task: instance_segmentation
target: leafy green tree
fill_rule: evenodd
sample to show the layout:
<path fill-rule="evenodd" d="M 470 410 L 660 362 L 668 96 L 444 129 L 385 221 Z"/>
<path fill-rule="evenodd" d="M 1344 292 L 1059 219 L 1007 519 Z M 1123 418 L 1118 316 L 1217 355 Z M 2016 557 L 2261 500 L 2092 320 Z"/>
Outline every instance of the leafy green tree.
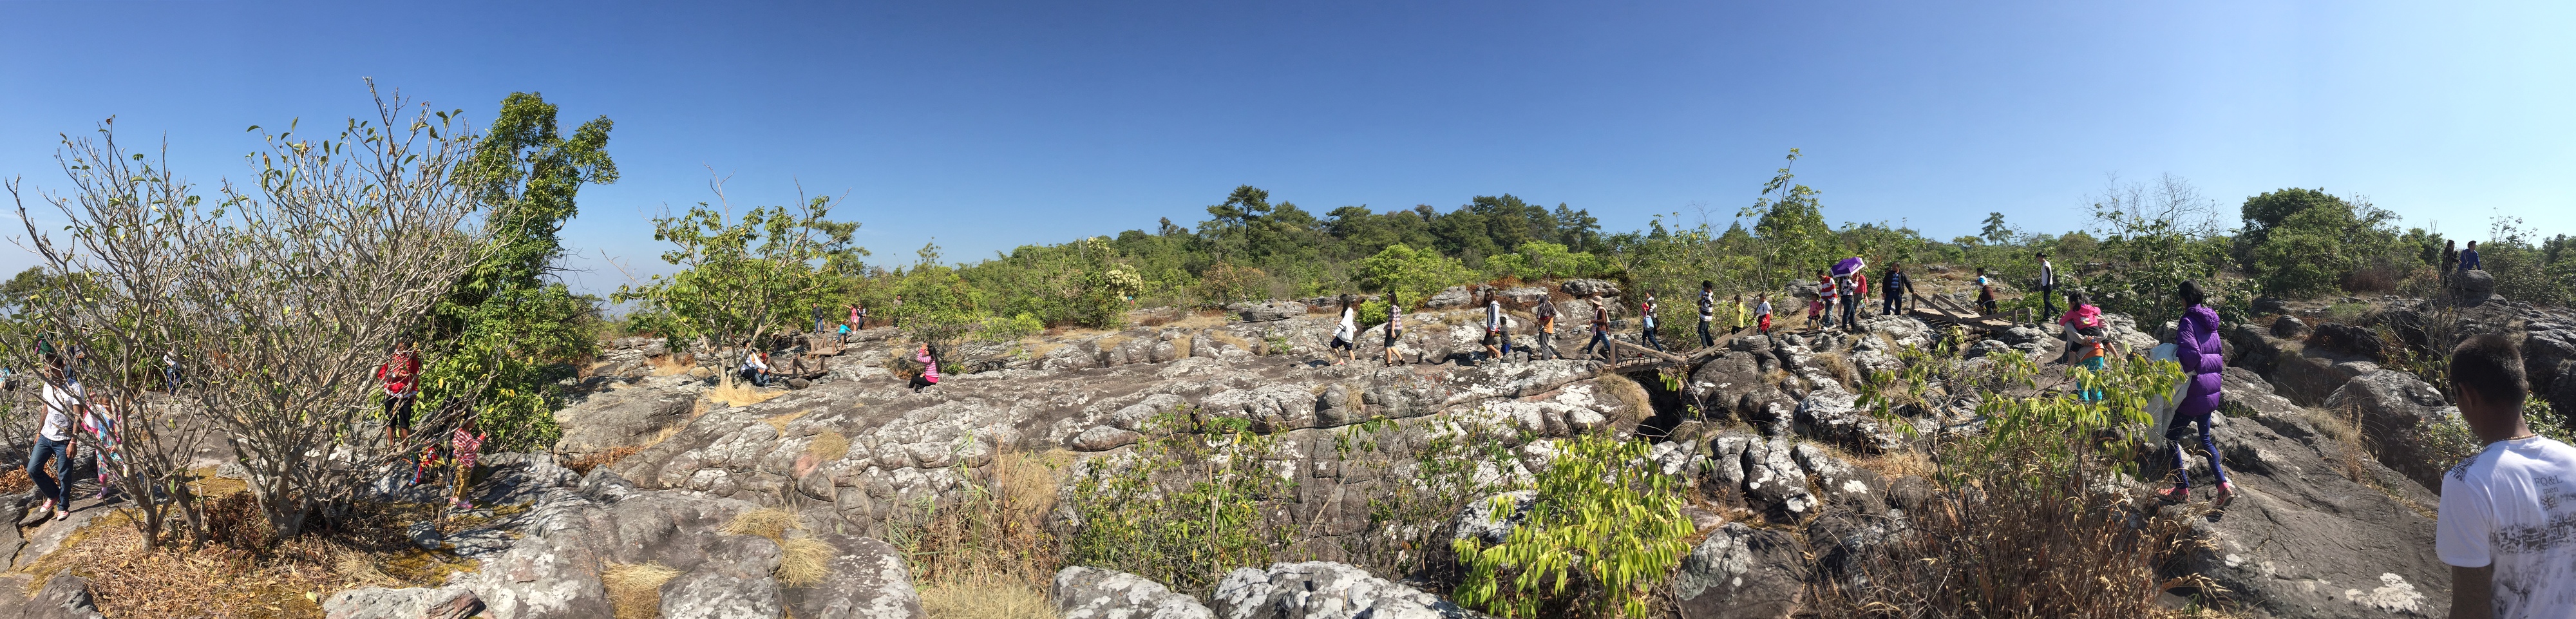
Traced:
<path fill-rule="evenodd" d="M 639 327 L 663 334 L 680 350 L 691 338 L 705 338 L 718 347 L 803 329 L 811 307 L 836 300 L 842 278 L 858 275 L 866 250 L 854 244 L 851 237 L 860 224 L 828 220 L 834 198 L 808 198 L 795 207 L 755 207 L 733 216 L 729 205 L 720 207 L 701 202 L 684 215 L 655 218 L 655 239 L 675 246 L 661 255 L 666 262 L 683 267 L 677 274 L 653 277 L 649 284 L 622 286 L 612 298 L 617 301 L 640 300 L 644 305 L 629 319 Z M 720 205 L 724 195 L 717 184 Z"/>
<path fill-rule="evenodd" d="M 2286 222 L 2294 215 L 2317 207 L 2339 207 L 2348 209 L 2352 206 L 2343 199 L 2327 193 L 2322 189 L 2309 189 L 2292 187 L 2278 190 L 2249 197 L 2240 208 L 2242 223 L 2241 241 L 2250 247 L 2262 245 L 2268 238 L 2272 229 Z"/>
<path fill-rule="evenodd" d="M 1984 221 L 1979 235 L 1985 242 L 2000 243 L 2008 242 L 2018 234 L 2006 224 L 2004 215 L 2000 212 L 1991 212 Z"/>
<path fill-rule="evenodd" d="M 2414 252 L 2402 246 L 2392 225 L 2396 215 L 2366 203 L 2357 203 L 2305 189 L 2289 189 L 2247 200 L 2247 226 L 2263 223 L 2259 233 L 2249 230 L 2239 241 L 2251 243 L 2246 269 L 2265 293 L 2288 296 L 2310 296 L 2331 293 L 2349 275 L 2365 265 L 2385 259 L 2393 251 L 2403 256 Z M 2267 218 L 2274 213 L 2288 213 L 2277 221 L 2257 222 L 2257 215 Z"/>
<path fill-rule="evenodd" d="M 433 310 L 426 341 L 430 361 L 424 369 L 422 402 L 434 408 L 453 400 L 477 401 L 477 422 L 499 450 L 543 449 L 559 435 L 550 411 L 562 404 L 557 381 L 569 374 L 566 363 L 596 354 L 597 298 L 573 294 L 561 281 L 546 281 L 563 252 L 558 234 L 565 221 L 577 213 L 576 194 L 585 183 L 614 183 L 618 173 L 605 148 L 613 123 L 604 116 L 585 122 L 567 136 L 557 128 L 558 107 L 534 93 L 514 93 L 502 100 L 500 112 L 471 157 L 457 166 L 456 174 L 484 209 L 491 248 Z"/>
<path fill-rule="evenodd" d="M 1356 270 L 1361 282 L 1372 289 L 1395 291 L 1409 304 L 1418 302 L 1443 289 L 1466 283 L 1475 276 L 1459 259 L 1442 256 L 1435 252 L 1421 251 L 1399 243 L 1387 248 L 1376 255 L 1362 261 Z"/>
<path fill-rule="evenodd" d="M 1752 279 L 1756 289 L 1775 290 L 1815 269 L 1825 267 L 1838 240 L 1822 216 L 1816 190 L 1794 182 L 1793 165 L 1800 155 L 1798 149 L 1792 149 L 1787 157 L 1788 161 L 1763 188 L 1762 195 L 1755 204 L 1738 213 L 1739 217 L 1758 218 L 1753 233 L 1762 242 L 1756 271 Z"/>

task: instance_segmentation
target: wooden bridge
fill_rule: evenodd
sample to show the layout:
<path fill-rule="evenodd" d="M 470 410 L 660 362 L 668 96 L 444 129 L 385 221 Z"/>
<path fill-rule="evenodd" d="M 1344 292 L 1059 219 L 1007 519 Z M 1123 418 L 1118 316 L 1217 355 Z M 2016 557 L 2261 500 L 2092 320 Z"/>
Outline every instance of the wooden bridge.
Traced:
<path fill-rule="evenodd" d="M 1742 336 L 1759 332 L 1748 329 L 1718 336 L 1716 345 L 1683 352 L 1659 350 L 1640 344 L 1613 338 L 1609 340 L 1613 361 L 1604 369 L 1614 372 L 1625 373 L 1653 369 L 1668 369 L 1677 368 L 1688 371 L 1729 349 L 1733 341 Z M 1945 297 L 1911 294 L 1915 302 L 1907 315 L 1937 327 L 1957 326 L 1983 334 L 2007 329 L 2025 323 L 2014 319 L 2027 312 L 2001 312 L 1989 314 L 1979 314 Z M 1824 329 L 1808 327 L 1795 330 L 1774 328 L 1773 333 L 1814 333 Z"/>

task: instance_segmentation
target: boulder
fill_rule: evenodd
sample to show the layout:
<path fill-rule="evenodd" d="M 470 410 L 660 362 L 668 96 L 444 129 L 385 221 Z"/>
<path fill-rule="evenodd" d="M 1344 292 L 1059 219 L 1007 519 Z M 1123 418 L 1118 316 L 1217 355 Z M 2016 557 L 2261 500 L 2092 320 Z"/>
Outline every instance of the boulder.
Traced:
<path fill-rule="evenodd" d="M 2431 458 L 2430 444 L 2425 434 L 2434 424 L 2459 424 L 2457 408 L 2451 406 L 2438 390 L 2410 373 L 2392 370 L 2377 370 L 2360 376 L 2341 386 L 2325 403 L 2326 410 L 2358 416 L 2364 440 L 2380 462 L 2414 480 L 2428 490 L 2438 492 L 2445 469 Z"/>
<path fill-rule="evenodd" d="M 1568 294 L 1580 299 L 1598 293 L 1605 297 L 1617 297 L 1621 295 L 1620 289 L 1612 282 L 1596 279 L 1573 279 L 1562 282 L 1561 289 Z"/>
<path fill-rule="evenodd" d="M 1730 522 L 1716 529 L 1685 557 L 1671 584 L 1680 615 L 1697 619 L 1782 619 L 1798 615 L 1806 608 L 1806 580 L 1810 571 L 1803 546 L 1795 535 L 1780 529 L 1757 529 L 1740 522 Z"/>
<path fill-rule="evenodd" d="M 2270 331 L 2272 336 L 2284 339 L 2294 339 L 2306 336 L 2310 330 L 2307 324 L 2295 316 L 2287 315 L 2281 315 L 2271 324 Z"/>
<path fill-rule="evenodd" d="M 834 533 L 823 533 L 812 536 L 831 545 L 836 552 L 826 563 L 826 575 L 822 581 L 810 586 L 781 589 L 781 597 L 791 616 L 815 619 L 921 619 L 925 616 L 901 551 L 884 541 Z"/>
<path fill-rule="evenodd" d="M 1223 619 L 1462 619 L 1481 616 L 1427 593 L 1376 577 L 1359 568 L 1345 564 L 1327 562 L 1275 563 L 1266 570 L 1246 567 L 1232 570 L 1218 583 L 1212 596 L 1214 615 Z"/>
<path fill-rule="evenodd" d="M 2428 515 L 2439 501 L 2430 492 L 2321 432 L 2308 421 L 2322 412 L 2291 410 L 2269 414 L 2257 423 L 2227 423 L 2217 437 L 2238 496 L 2223 512 L 2209 515 L 2170 506 L 2168 516 L 2188 518 L 2182 556 L 2159 577 L 2194 575 L 2210 578 L 2225 593 L 2177 591 L 2252 616 L 2294 618 L 2439 616 L 2449 604 L 2450 568 L 2439 560 L 2433 549 L 2434 521 Z M 2198 498 L 2205 498 L 2210 478 L 2195 474 Z M 2246 400 L 2231 392 L 2227 401 L 2232 412 Z"/>
<path fill-rule="evenodd" d="M 2286 300 L 2273 297 L 2256 297 L 2251 304 L 2251 308 L 2257 315 L 2288 314 L 2290 309 Z"/>
<path fill-rule="evenodd" d="M 2378 336 L 2368 329 L 2337 323 L 2318 325 L 2308 341 L 2311 349 L 2322 349 L 2349 356 L 2364 358 L 2377 362 L 2385 359 L 2384 344 Z"/>
<path fill-rule="evenodd" d="M 471 591 L 463 586 L 451 586 L 435 588 L 363 588 L 346 590 L 333 595 L 322 603 L 325 619 L 464 619 L 475 616 L 485 609 L 484 603 Z"/>
<path fill-rule="evenodd" d="M 1547 299 L 1551 296 L 1547 288 L 1536 286 L 1524 286 L 1506 289 L 1500 292 L 1501 296 L 1517 306 L 1528 306 Z"/>
<path fill-rule="evenodd" d="M 686 422 L 695 401 L 694 394 L 675 390 L 630 388 L 592 394 L 580 402 L 556 411 L 554 417 L 562 432 L 555 449 L 566 457 L 575 457 L 615 448 L 642 444 L 666 428 Z"/>
<path fill-rule="evenodd" d="M 1423 306 L 1434 309 L 1443 309 L 1465 307 L 1477 303 L 1475 295 L 1465 286 L 1452 286 L 1437 293 L 1423 301 Z"/>
<path fill-rule="evenodd" d="M 1833 456 L 1824 449 L 1812 443 L 1801 443 L 1792 448 L 1793 459 L 1814 479 L 1817 490 L 1826 504 L 1858 514 L 1874 516 L 1887 514 L 1889 508 L 1886 486 L 1876 472 L 1856 466 Z"/>
<path fill-rule="evenodd" d="M 770 576 L 780 563 L 781 555 L 778 545 L 764 538 L 747 535 L 722 535 L 712 542 L 706 560 L 696 569 L 685 572 L 661 587 L 661 615 L 665 617 L 700 617 L 714 619 L 773 619 L 781 616 L 783 607 L 777 582 Z"/>
<path fill-rule="evenodd" d="M 1792 439 L 1785 437 L 1773 437 L 1766 440 L 1748 442 L 1742 460 L 1745 478 L 1744 495 L 1749 506 L 1775 522 L 1790 523 L 1801 521 L 1816 508 L 1818 502 L 1809 490 L 1805 472 L 1794 460 Z"/>
<path fill-rule="evenodd" d="M 1799 403 L 1795 413 L 1798 432 L 1814 438 L 1831 442 L 1865 453 L 1878 453 L 1903 448 L 1903 438 L 1872 413 L 1858 406 L 1858 397 L 1838 387 L 1828 387 L 1815 390 Z"/>
<path fill-rule="evenodd" d="M 1061 619 L 1214 619 L 1212 611 L 1192 597 L 1171 591 L 1163 585 L 1133 574 L 1091 567 L 1074 566 L 1062 569 L 1054 578 L 1050 597 Z"/>
<path fill-rule="evenodd" d="M 2496 284 L 2492 275 L 2484 270 L 2469 270 L 2457 274 L 2450 278 L 2448 292 L 2452 301 L 2465 304 L 2480 304 L 2490 300 L 2501 300 L 2500 296 L 2495 293 Z"/>
<path fill-rule="evenodd" d="M 1243 322 L 1271 322 L 1304 316 L 1307 312 L 1308 305 L 1295 301 L 1275 301 L 1255 304 L 1237 304 L 1228 308 L 1238 314 Z"/>

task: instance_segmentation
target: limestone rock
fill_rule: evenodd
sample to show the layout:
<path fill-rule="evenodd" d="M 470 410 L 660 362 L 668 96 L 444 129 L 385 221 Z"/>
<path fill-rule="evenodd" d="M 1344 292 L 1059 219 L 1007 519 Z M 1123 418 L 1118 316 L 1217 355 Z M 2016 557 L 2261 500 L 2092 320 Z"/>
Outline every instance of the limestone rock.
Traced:
<path fill-rule="evenodd" d="M 663 429 L 686 421 L 695 400 L 694 394 L 670 390 L 629 388 L 592 394 L 580 402 L 556 411 L 553 416 L 563 433 L 557 444 L 557 451 L 570 458 L 613 448 L 641 444 Z"/>
<path fill-rule="evenodd" d="M 836 554 L 826 562 L 826 575 L 823 581 L 810 586 L 781 589 L 781 598 L 794 617 L 818 619 L 921 619 L 925 616 L 901 552 L 890 544 L 876 539 L 828 533 L 812 536 L 831 545 Z"/>
<path fill-rule="evenodd" d="M 1054 578 L 1050 596 L 1061 619 L 1213 619 L 1213 612 L 1193 598 L 1170 590 L 1163 585 L 1137 575 L 1092 567 L 1074 566 L 1062 569 Z"/>
<path fill-rule="evenodd" d="M 2469 270 L 2454 275 L 2450 280 L 2448 292 L 2454 302 L 2473 304 L 2483 303 L 2489 300 L 2501 298 L 2495 292 L 2496 285 L 2493 276 L 2484 270 Z"/>
<path fill-rule="evenodd" d="M 322 603 L 325 619 L 466 619 L 484 611 L 484 604 L 474 593 L 462 586 L 451 586 L 435 588 L 363 588 L 347 590 L 333 595 Z"/>
<path fill-rule="evenodd" d="M 2309 333 L 2309 326 L 2296 317 L 2289 315 L 2283 315 L 2274 320 L 2269 332 L 2275 337 L 2285 339 L 2293 339 L 2303 337 Z"/>
<path fill-rule="evenodd" d="M 1246 567 L 1233 570 L 1221 580 L 1212 596 L 1215 615 L 1223 619 L 1461 619 L 1481 616 L 1427 593 L 1376 577 L 1359 568 L 1344 564 L 1327 562 L 1275 563 L 1265 570 Z"/>
<path fill-rule="evenodd" d="M 1422 303 L 1424 307 L 1436 309 L 1443 309 L 1465 307 L 1475 304 L 1477 300 L 1476 296 L 1465 286 L 1452 286 L 1433 295 Z"/>
<path fill-rule="evenodd" d="M 1306 304 L 1294 301 L 1275 301 L 1255 304 L 1238 304 L 1228 308 L 1239 314 L 1243 322 L 1272 322 L 1305 316 L 1308 308 Z"/>
<path fill-rule="evenodd" d="M 1773 437 L 1767 440 L 1749 442 L 1742 458 L 1745 474 L 1744 493 L 1748 504 L 1776 522 L 1795 522 L 1801 520 L 1816 507 L 1817 501 L 1808 489 L 1806 475 L 1794 460 L 1792 439 L 1785 437 Z"/>
<path fill-rule="evenodd" d="M 1614 284 L 1605 280 L 1593 279 L 1571 279 L 1561 283 L 1560 288 L 1568 294 L 1580 299 L 1587 297 L 1596 292 L 1605 297 L 1621 297 L 1621 290 Z"/>
<path fill-rule="evenodd" d="M 1478 539 L 1489 545 L 1504 542 L 1516 526 L 1526 518 L 1537 497 L 1536 490 L 1521 490 L 1499 494 L 1470 502 L 1455 518 L 1453 540 Z"/>
<path fill-rule="evenodd" d="M 1720 526 L 1686 556 L 1671 585 L 1682 616 L 1715 619 L 1781 619 L 1794 616 L 1806 609 L 1806 579 L 1810 571 L 1803 546 L 1793 534 L 1777 529 L 1755 529 L 1737 521 Z"/>
<path fill-rule="evenodd" d="M 2343 385 L 2325 403 L 2325 408 L 2332 411 L 2352 411 L 2359 416 L 2363 435 L 2380 462 L 2416 481 L 2425 489 L 2438 491 L 2445 470 L 2430 460 L 2423 432 L 2432 424 L 2459 423 L 2457 408 L 2450 406 L 2439 391 L 2410 373 L 2392 370 L 2378 370 L 2358 377 Z"/>

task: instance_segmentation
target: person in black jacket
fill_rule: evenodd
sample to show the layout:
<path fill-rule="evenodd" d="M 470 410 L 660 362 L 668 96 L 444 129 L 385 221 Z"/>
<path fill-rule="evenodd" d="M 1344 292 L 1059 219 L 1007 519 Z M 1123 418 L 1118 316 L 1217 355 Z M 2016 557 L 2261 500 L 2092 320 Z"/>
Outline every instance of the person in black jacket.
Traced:
<path fill-rule="evenodd" d="M 1904 311 L 1906 296 L 1913 293 L 1910 278 L 1903 272 L 1901 265 L 1891 264 L 1883 274 L 1880 283 L 1883 294 L 1882 315 L 1896 315 Z"/>

